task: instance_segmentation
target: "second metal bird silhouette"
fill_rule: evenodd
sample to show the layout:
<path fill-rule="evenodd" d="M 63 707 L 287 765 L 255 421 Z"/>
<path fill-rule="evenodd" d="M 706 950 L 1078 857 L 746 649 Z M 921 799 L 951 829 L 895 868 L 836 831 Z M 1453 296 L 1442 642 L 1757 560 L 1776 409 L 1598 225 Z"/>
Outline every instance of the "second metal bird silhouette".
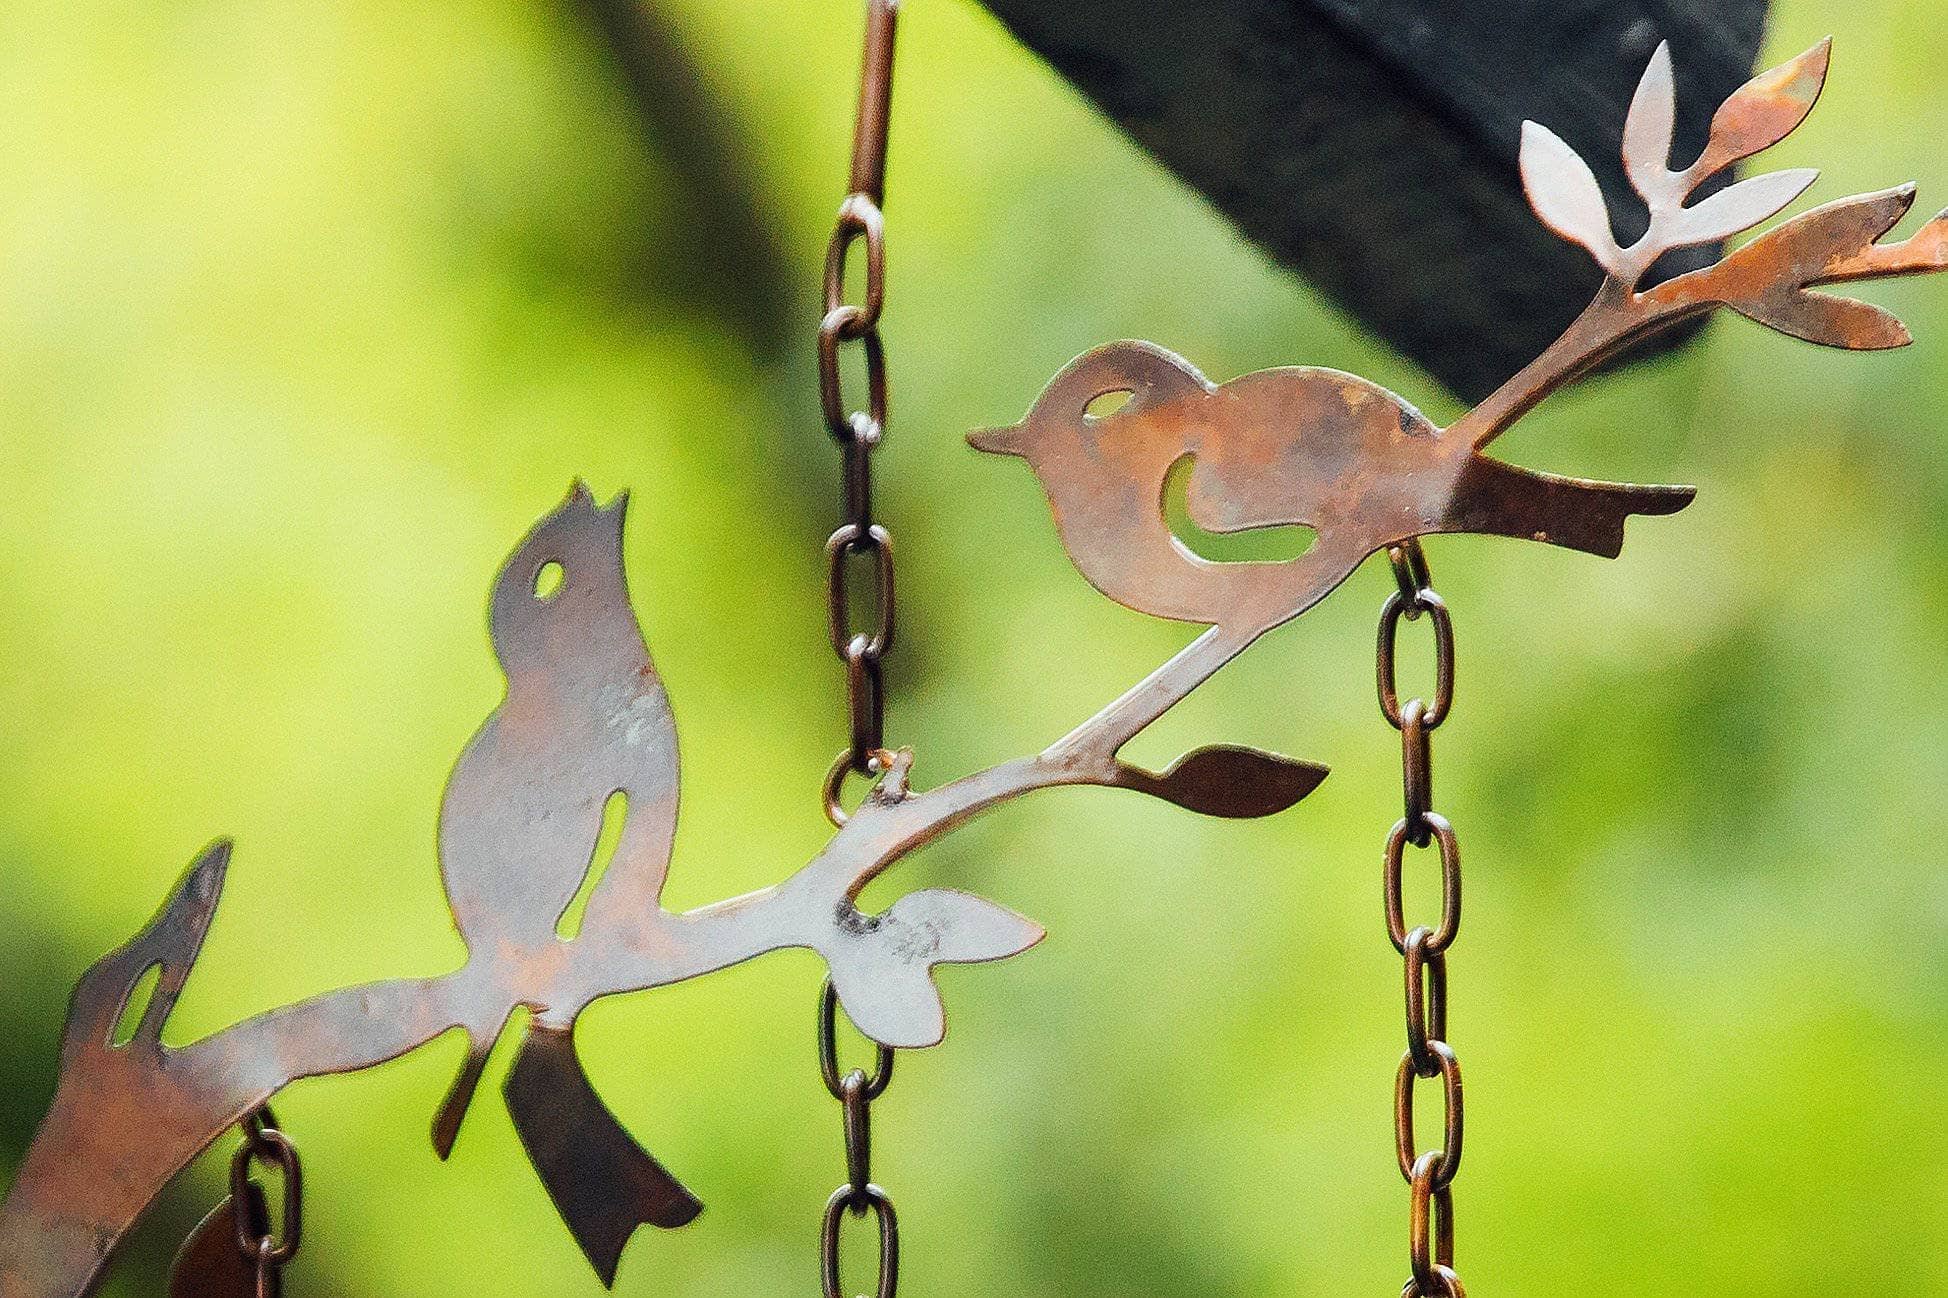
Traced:
<path fill-rule="evenodd" d="M 1668 45 L 1658 49 L 1640 82 L 1623 130 L 1624 169 L 1652 214 L 1646 233 L 1627 248 L 1616 243 L 1603 196 L 1588 165 L 1545 127 L 1526 123 L 1520 158 L 1527 193 L 1545 225 L 1589 250 L 1606 275 L 1591 304 L 1556 344 L 1453 425 L 1440 429 L 1400 396 L 1335 369 L 1275 368 L 1214 386 L 1185 360 L 1151 343 L 1116 342 L 1081 356 L 1054 378 L 1020 424 L 970 433 L 975 448 L 1024 458 L 1043 483 L 1064 545 L 1081 573 L 1101 592 L 1138 611 L 1216 627 L 1226 646 L 1239 647 L 1310 608 L 1377 550 L 1427 534 L 1466 532 L 1518 537 L 1614 558 L 1630 514 L 1672 514 L 1692 501 L 1693 488 L 1589 482 L 1521 469 L 1481 453 L 1485 446 L 1553 390 L 1680 318 L 1722 306 L 1802 339 L 1847 349 L 1896 347 L 1911 340 L 1897 319 L 1869 304 L 1807 291 L 1814 285 L 1942 270 L 1948 222 L 1939 216 L 1909 241 L 1877 244 L 1913 201 L 1912 185 L 1842 200 L 1784 223 L 1716 263 L 1640 292 L 1637 283 L 1664 251 L 1722 240 L 1778 213 L 1810 185 L 1817 173 L 1794 169 L 1745 179 L 1687 205 L 1700 184 L 1790 134 L 1812 108 L 1826 77 L 1829 46 L 1826 41 L 1741 87 L 1716 113 L 1707 145 L 1690 166 L 1670 169 L 1675 88 Z M 1190 550 L 1165 522 L 1163 492 L 1174 466 L 1191 460 L 1185 503 L 1192 522 L 1215 534 L 1301 524 L 1317 533 L 1309 550 L 1284 562 L 1213 563 Z M 1092 413 L 1112 393 L 1127 397 L 1113 413 Z"/>
<path fill-rule="evenodd" d="M 768 889 L 676 914 L 660 904 L 678 800 L 675 726 L 623 585 L 620 500 L 602 507 L 580 486 L 515 549 L 494 586 L 490 623 L 508 692 L 459 759 L 440 814 L 440 868 L 469 959 L 452 973 L 338 989 L 179 1045 L 162 1037 L 215 913 L 231 851 L 219 842 L 198 858 L 151 924 L 83 975 L 71 1004 L 58 1090 L 0 1210 L 0 1298 L 76 1298 L 97 1283 L 112 1249 L 170 1179 L 222 1133 L 296 1079 L 373 1067 L 461 1028 L 468 1055 L 433 1127 L 436 1147 L 449 1150 L 490 1051 L 518 1007 L 531 1012 L 503 1092 L 524 1146 L 579 1244 L 606 1283 L 636 1226 L 686 1223 L 699 1206 L 609 1115 L 577 1063 L 572 1025 L 594 999 L 689 980 L 788 946 L 816 950 L 853 1022 L 885 1046 L 931 1046 L 946 1030 L 934 966 L 1004 959 L 1035 944 L 1041 928 L 991 901 L 940 888 L 909 893 L 876 915 L 858 909 L 861 890 L 905 855 L 984 810 L 1038 789 L 1085 784 L 1125 788 L 1215 816 L 1268 816 L 1304 798 L 1324 769 L 1244 748 L 1207 746 L 1157 774 L 1122 762 L 1120 749 L 1265 632 L 1311 607 L 1375 550 L 1432 532 L 1489 532 L 1615 556 L 1627 517 L 1682 509 L 1691 489 L 1587 482 L 1534 473 L 1487 457 L 1484 448 L 1554 389 L 1676 319 L 1722 307 L 1799 338 L 1851 350 L 1901 346 L 1909 335 L 1888 312 L 1814 287 L 1948 268 L 1948 218 L 1937 217 L 1904 241 L 1880 243 L 1913 203 L 1912 186 L 1842 199 L 1789 220 L 1708 266 L 1640 291 L 1644 271 L 1668 249 L 1718 241 L 1777 214 L 1813 181 L 1805 171 L 1754 176 L 1692 201 L 1700 184 L 1784 138 L 1810 111 L 1828 69 L 1825 44 L 1748 83 L 1720 108 L 1699 158 L 1670 167 L 1674 91 L 1669 52 L 1660 48 L 1642 79 L 1623 129 L 1624 168 L 1651 216 L 1642 238 L 1622 246 L 1591 171 L 1559 138 L 1530 123 L 1520 153 L 1525 183 L 1540 219 L 1590 252 L 1605 276 L 1587 311 L 1529 367 L 1445 429 L 1384 389 L 1331 369 L 1275 369 L 1216 387 L 1162 348 L 1126 342 L 1090 353 L 1063 370 L 1021 424 L 971 435 L 977 448 L 1024 456 L 1043 480 L 1067 549 L 1092 585 L 1134 608 L 1211 628 L 1169 662 L 1048 748 L 920 792 L 907 784 L 913 755 L 902 749 L 857 811 L 807 865 Z M 1317 533 L 1312 549 L 1283 563 L 1213 564 L 1184 547 L 1165 523 L 1163 487 L 1187 457 L 1189 515 L 1214 533 L 1298 523 Z M 595 859 L 611 797 L 628 804 L 608 867 Z M 1126 391 L 1123 408 L 1095 417 L 1098 397 Z M 583 890 L 589 897 L 579 928 L 563 931 Z"/>

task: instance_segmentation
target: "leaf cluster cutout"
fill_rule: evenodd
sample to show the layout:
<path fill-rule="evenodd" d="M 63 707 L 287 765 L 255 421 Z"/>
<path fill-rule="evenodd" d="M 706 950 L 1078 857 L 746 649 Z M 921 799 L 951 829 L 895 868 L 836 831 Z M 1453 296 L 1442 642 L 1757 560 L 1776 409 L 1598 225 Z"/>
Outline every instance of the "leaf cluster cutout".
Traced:
<path fill-rule="evenodd" d="M 1519 166 L 1526 190 L 1541 221 L 1560 236 L 1584 247 L 1612 278 L 1631 288 L 1665 251 L 1720 241 L 1774 216 L 1801 195 L 1817 177 L 1817 170 L 1801 168 L 1768 173 L 1737 181 L 1693 203 L 1687 202 L 1702 184 L 1735 163 L 1777 144 L 1806 118 L 1824 86 L 1831 42 L 1823 41 L 1795 59 L 1749 81 L 1721 105 L 1713 119 L 1708 142 L 1696 160 L 1678 171 L 1670 167 L 1676 116 L 1675 80 L 1668 42 L 1658 47 L 1640 81 L 1626 117 L 1621 144 L 1624 174 L 1650 211 L 1645 233 L 1627 248 L 1616 241 L 1608 209 L 1592 169 L 1564 140 L 1539 123 L 1524 122 Z"/>
<path fill-rule="evenodd" d="M 1637 295 L 1636 285 L 1655 260 L 1672 249 L 1718 242 L 1773 217 L 1803 194 L 1818 175 L 1813 169 L 1786 169 L 1740 180 L 1692 202 L 1699 187 L 1731 166 L 1780 142 L 1804 121 L 1822 92 L 1830 62 L 1830 41 L 1823 41 L 1795 58 L 1750 80 L 1722 104 L 1714 115 L 1707 143 L 1693 163 L 1677 170 L 1670 166 L 1676 111 L 1674 72 L 1668 45 L 1659 46 L 1640 80 L 1623 126 L 1623 171 L 1651 214 L 1645 233 L 1627 248 L 1616 241 L 1604 197 L 1589 166 L 1569 145 L 1539 123 L 1524 122 L 1519 168 L 1533 209 L 1550 230 L 1586 249 L 1630 300 L 1658 320 L 1722 305 L 1788 336 L 1840 349 L 1869 350 L 1903 346 L 1912 338 L 1896 316 L 1869 303 L 1808 290 L 1817 285 L 1948 269 L 1948 212 L 1936 217 L 1907 241 L 1879 243 L 1910 208 L 1916 195 L 1912 184 L 1842 199 L 1800 215 L 1754 238 L 1716 263 Z"/>

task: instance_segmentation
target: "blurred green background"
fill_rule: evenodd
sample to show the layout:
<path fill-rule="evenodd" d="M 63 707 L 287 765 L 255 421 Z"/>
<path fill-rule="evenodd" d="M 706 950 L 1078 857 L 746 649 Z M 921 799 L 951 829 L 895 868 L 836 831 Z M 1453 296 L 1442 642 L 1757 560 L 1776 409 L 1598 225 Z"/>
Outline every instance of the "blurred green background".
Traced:
<path fill-rule="evenodd" d="M 433 856 L 434 817 L 448 764 L 501 691 L 482 616 L 499 559 L 578 474 L 632 496 L 630 578 L 683 733 L 684 813 L 668 900 L 686 907 L 765 885 L 805 862 L 826 836 L 816 785 L 842 738 L 841 674 L 824 640 L 821 541 L 836 519 L 837 459 L 817 419 L 811 348 L 816 270 L 844 175 L 859 20 L 855 5 L 669 0 L 654 13 L 665 63 L 625 67 L 575 4 L 18 0 L 0 11 L 0 750 L 1 1167 L 17 1156 L 49 1094 L 67 983 L 142 922 L 205 840 L 239 840 L 224 905 L 170 1035 L 178 1041 L 328 987 L 458 963 Z M 1688 513 L 1635 523 L 1621 561 L 1474 537 L 1428 545 L 1461 634 L 1461 694 L 1438 744 L 1438 796 L 1467 852 L 1469 920 L 1453 956 L 1453 1031 L 1471 1096 L 1459 1270 L 1476 1294 L 1844 1294 L 1914 1284 L 1948 1248 L 1948 1191 L 1932 1158 L 1948 1032 L 1948 882 L 1936 813 L 1947 774 L 1948 300 L 1939 282 L 1871 286 L 1920 339 L 1903 354 L 1827 353 L 1727 318 L 1686 351 L 1555 399 L 1499 448 L 1537 468 L 1703 487 Z M 1051 940 L 1018 961 L 942 972 L 953 1028 L 945 1047 L 906 1058 L 877 1112 L 876 1174 L 900 1203 L 911 1294 L 1233 1295 L 1393 1293 L 1405 1276 L 1406 1197 L 1389 1143 L 1401 980 L 1379 908 L 1379 844 L 1399 808 L 1397 742 L 1372 700 L 1371 628 L 1390 578 L 1374 563 L 1316 613 L 1268 639 L 1138 743 L 1147 761 L 1208 741 L 1253 742 L 1333 764 L 1335 775 L 1299 809 L 1261 823 L 1218 822 L 1098 789 L 1044 793 L 961 830 L 874 887 L 877 904 L 919 884 L 967 885 L 1044 921 Z M 881 457 L 882 513 L 901 544 L 901 619 L 889 737 L 917 747 L 922 785 L 1039 747 L 1165 658 L 1189 633 L 1103 601 L 1070 570 L 1026 471 L 967 450 L 964 429 L 1013 418 L 1072 353 L 1119 335 L 1155 338 L 1221 379 L 1270 364 L 1316 362 L 1368 374 L 1446 419 L 1458 409 L 1252 250 L 966 0 L 928 0 L 905 14 L 891 177 L 893 427 Z M 665 1296 L 815 1293 L 819 1207 L 843 1174 L 838 1108 L 819 1085 L 811 1036 L 820 966 L 800 951 L 590 1011 L 580 1040 L 606 1101 L 711 1207 L 692 1229 L 637 1236 L 617 1290 Z M 462 1046 L 448 1039 L 381 1071 L 295 1087 L 277 1106 L 306 1156 L 309 1214 L 291 1294 L 597 1293 L 495 1102 L 478 1104 L 450 1165 L 431 1155 L 426 1129 Z M 1779 4 L 1768 55 L 1838 36 L 1828 97 L 1778 160 L 1826 168 L 1816 201 L 1915 177 L 1927 212 L 1948 201 L 1948 53 L 1931 0 Z M 208 1159 L 133 1241 L 112 1292 L 155 1294 L 169 1248 L 218 1190 Z"/>

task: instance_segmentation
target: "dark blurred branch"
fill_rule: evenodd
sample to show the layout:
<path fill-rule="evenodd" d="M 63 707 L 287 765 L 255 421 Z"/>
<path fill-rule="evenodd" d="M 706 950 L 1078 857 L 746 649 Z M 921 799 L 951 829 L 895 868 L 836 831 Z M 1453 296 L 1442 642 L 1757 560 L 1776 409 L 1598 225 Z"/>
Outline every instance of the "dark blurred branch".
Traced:
<path fill-rule="evenodd" d="M 784 254 L 752 154 L 735 112 L 695 59 L 675 21 L 655 0 L 567 0 L 567 9 L 586 21 L 612 56 L 614 66 L 634 105 L 646 148 L 679 179 L 684 192 L 654 264 L 668 288 L 719 315 L 761 360 L 775 359 L 782 351 L 796 318 L 790 314 L 797 298 L 779 287 L 804 281 Z"/>
<path fill-rule="evenodd" d="M 1014 33 L 1268 251 L 1325 291 L 1338 305 L 1467 399 L 1478 399 L 1545 347 L 1576 317 L 1600 278 L 1585 256 L 1546 231 L 1531 215 L 1521 191 L 1516 160 L 1522 119 L 1543 120 L 1589 159 L 1612 159 L 1636 76 L 1660 39 L 1672 41 L 1679 76 L 1678 154 L 1702 145 L 1712 109 L 1749 75 L 1762 30 L 1766 0 L 1220 0 L 1198 5 L 1169 0 L 985 0 Z M 1640 211 L 1614 162 L 1598 173 L 1617 211 Z M 1668 274 L 1710 263 L 1716 250 L 1705 247 L 1674 256 Z"/>

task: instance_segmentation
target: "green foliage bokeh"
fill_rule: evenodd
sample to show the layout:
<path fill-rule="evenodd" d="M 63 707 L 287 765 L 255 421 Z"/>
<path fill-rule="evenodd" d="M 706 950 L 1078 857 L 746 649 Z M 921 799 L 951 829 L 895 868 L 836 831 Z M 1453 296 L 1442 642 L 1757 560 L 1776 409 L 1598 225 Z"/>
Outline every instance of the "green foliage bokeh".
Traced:
<path fill-rule="evenodd" d="M 147 917 L 184 863 L 217 833 L 239 842 L 223 907 L 170 1034 L 180 1040 L 329 987 L 456 964 L 432 847 L 446 767 L 500 694 L 482 611 L 500 557 L 576 476 L 633 494 L 626 552 L 641 616 L 680 718 L 685 793 L 669 903 L 690 907 L 781 879 L 823 842 L 816 786 L 842 735 L 841 675 L 824 640 L 821 543 L 837 511 L 837 459 L 816 418 L 813 281 L 844 175 L 858 19 L 851 4 L 669 3 L 754 201 L 728 216 L 640 117 L 607 50 L 573 4 L 16 0 L 0 16 L 0 919 L 2 1170 L 49 1097 L 65 986 Z M 1826 353 L 1726 319 L 1686 350 L 1555 399 L 1499 448 L 1534 467 L 1703 488 L 1686 514 L 1636 522 L 1621 561 L 1473 537 L 1428 546 L 1460 633 L 1461 692 L 1437 745 L 1437 793 L 1466 850 L 1469 918 L 1453 957 L 1453 1030 L 1471 1097 L 1459 1269 L 1475 1293 L 1848 1294 L 1912 1284 L 1948 1246 L 1948 1193 L 1930 1155 L 1948 1033 L 1948 878 L 1934 813 L 1948 777 L 1948 402 L 1943 284 L 1873 286 L 1920 340 L 1889 356 Z M 924 883 L 972 887 L 1046 923 L 1051 940 L 1018 961 L 942 973 L 953 1029 L 945 1047 L 908 1058 L 876 1114 L 876 1175 L 899 1202 L 913 1294 L 1228 1295 L 1390 1293 L 1405 1277 L 1406 1192 L 1393 1165 L 1389 1089 L 1401 1042 L 1400 973 L 1379 908 L 1379 845 L 1398 808 L 1397 742 L 1373 704 L 1370 634 L 1388 576 L 1371 563 L 1339 595 L 1226 671 L 1136 746 L 1152 762 L 1206 741 L 1252 743 L 1331 763 L 1335 775 L 1299 809 L 1261 823 L 1216 822 L 1099 789 L 1045 793 L 963 829 L 874 887 L 877 902 Z M 1014 417 L 1070 355 L 1113 336 L 1152 337 L 1221 379 L 1275 363 L 1320 363 L 1369 375 L 1446 419 L 1457 407 L 1260 255 L 965 0 L 915 1 L 904 17 L 889 201 L 894 422 L 878 465 L 902 566 L 890 738 L 917 748 L 922 785 L 1040 747 L 1166 657 L 1188 633 L 1113 607 L 1074 576 L 1021 465 L 975 456 L 961 432 Z M 818 1209 L 843 1174 L 839 1121 L 812 1055 L 817 961 L 799 951 L 591 1010 L 580 1037 L 606 1101 L 711 1207 L 691 1229 L 637 1237 L 617 1291 L 666 1297 L 814 1292 Z M 461 1047 L 449 1038 L 381 1071 L 297 1086 L 278 1105 L 307 1160 L 307 1241 L 291 1294 L 590 1293 L 597 1287 L 527 1167 L 490 1079 L 449 1165 L 432 1157 L 426 1129 Z M 1948 202 L 1948 55 L 1928 0 L 1865 0 L 1834 16 L 1799 0 L 1777 6 L 1769 56 L 1837 30 L 1829 94 L 1781 159 L 1826 169 L 1815 200 L 1917 178 L 1924 211 Z M 218 1191 L 214 1158 L 177 1186 L 115 1274 L 114 1294 L 154 1294 L 172 1238 Z M 726 220 L 756 221 L 794 278 L 707 254 Z"/>

